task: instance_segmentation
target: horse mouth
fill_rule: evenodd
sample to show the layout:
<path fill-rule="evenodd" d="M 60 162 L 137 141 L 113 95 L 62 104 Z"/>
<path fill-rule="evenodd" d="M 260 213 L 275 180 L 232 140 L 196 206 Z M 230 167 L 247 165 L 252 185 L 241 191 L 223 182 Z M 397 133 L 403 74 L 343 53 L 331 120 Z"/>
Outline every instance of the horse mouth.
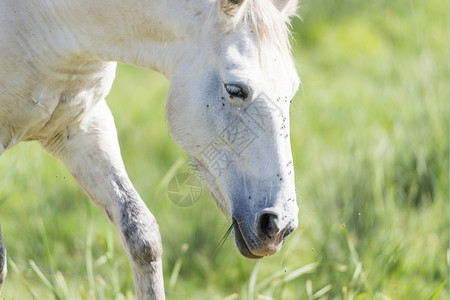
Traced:
<path fill-rule="evenodd" d="M 245 257 L 251 259 L 259 259 L 263 257 L 264 256 L 257 255 L 252 252 L 249 247 L 245 239 L 242 234 L 241 230 L 236 219 L 233 218 L 233 225 L 234 223 L 233 229 L 234 237 L 236 245 L 240 253 Z"/>

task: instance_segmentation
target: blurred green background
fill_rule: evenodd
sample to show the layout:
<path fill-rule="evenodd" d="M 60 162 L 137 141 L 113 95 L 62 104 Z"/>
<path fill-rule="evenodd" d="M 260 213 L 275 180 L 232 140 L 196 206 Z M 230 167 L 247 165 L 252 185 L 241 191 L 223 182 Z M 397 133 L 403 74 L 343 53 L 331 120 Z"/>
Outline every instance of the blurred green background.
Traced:
<path fill-rule="evenodd" d="M 230 224 L 220 213 L 206 190 L 196 204 L 185 209 L 171 203 L 167 195 L 167 184 L 175 174 L 189 170 L 187 157 L 170 138 L 165 121 L 165 97 L 169 83 L 160 74 L 124 65 L 119 66 L 115 84 L 107 100 L 115 117 L 124 160 L 133 183 L 159 222 L 163 239 L 165 284 L 167 299 L 448 299 L 449 199 L 449 69 L 448 1 L 438 0 L 403 0 L 343 1 L 303 0 L 299 11 L 303 20 L 293 21 L 293 50 L 303 84 L 291 107 L 292 143 L 300 210 L 300 226 L 277 255 L 259 261 L 247 260 L 239 255 L 231 238 L 217 251 L 220 241 Z M 3 154 L 0 160 L 0 218 L 8 254 L 9 273 L 0 299 L 134 299 L 133 283 L 129 266 L 117 234 L 101 213 L 86 197 L 59 161 L 47 154 L 35 143 L 23 143 Z"/>

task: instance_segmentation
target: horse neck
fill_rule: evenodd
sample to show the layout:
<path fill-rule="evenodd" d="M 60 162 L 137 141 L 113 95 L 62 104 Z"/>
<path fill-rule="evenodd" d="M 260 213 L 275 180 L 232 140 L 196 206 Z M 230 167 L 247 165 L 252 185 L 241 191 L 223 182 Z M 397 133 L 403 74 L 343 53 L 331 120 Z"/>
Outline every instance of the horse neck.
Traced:
<path fill-rule="evenodd" d="M 200 35 L 199 31 L 209 27 L 204 22 L 211 19 L 205 14 L 210 9 L 214 9 L 214 2 L 208 1 L 197 1 L 193 4 L 172 0 L 137 0 L 133 1 L 111 0 L 46 0 L 42 1 L 30 1 L 27 5 L 28 14 L 34 14 L 32 28 L 41 28 L 40 36 L 44 39 L 51 33 L 58 32 L 58 36 L 48 37 L 49 42 L 53 40 L 53 57 L 64 57 L 66 54 L 79 60 L 94 61 L 115 61 L 134 65 L 155 70 L 163 73 L 170 79 L 180 61 L 186 54 L 186 49 L 193 45 L 199 44 L 194 39 Z M 55 38 L 59 43 L 54 44 Z"/>

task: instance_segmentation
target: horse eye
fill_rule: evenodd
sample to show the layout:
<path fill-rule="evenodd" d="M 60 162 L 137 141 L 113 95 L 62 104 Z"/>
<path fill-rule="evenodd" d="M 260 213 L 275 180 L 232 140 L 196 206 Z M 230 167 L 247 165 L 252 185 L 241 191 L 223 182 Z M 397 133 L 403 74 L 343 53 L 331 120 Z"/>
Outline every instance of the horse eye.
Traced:
<path fill-rule="evenodd" d="M 248 96 L 249 93 L 247 88 L 244 87 L 237 84 L 225 84 L 225 88 L 231 99 L 235 98 L 239 98 L 243 100 L 245 100 Z"/>

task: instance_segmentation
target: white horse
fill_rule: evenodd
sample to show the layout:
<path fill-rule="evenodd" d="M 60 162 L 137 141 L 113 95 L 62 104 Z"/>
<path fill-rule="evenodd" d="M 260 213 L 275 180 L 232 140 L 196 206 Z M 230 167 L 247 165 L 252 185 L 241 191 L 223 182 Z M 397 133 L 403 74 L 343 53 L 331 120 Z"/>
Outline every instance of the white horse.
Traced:
<path fill-rule="evenodd" d="M 278 251 L 287 235 L 297 228 L 297 209 L 289 131 L 289 103 L 299 86 L 299 81 L 290 52 L 287 24 L 297 5 L 297 0 L 199 0 L 195 1 L 167 0 L 1 0 L 0 5 L 0 154 L 21 141 L 36 140 L 47 151 L 62 160 L 79 184 L 118 230 L 131 264 L 138 299 L 163 299 L 162 246 L 158 225 L 129 180 L 122 161 L 113 118 L 104 99 L 112 85 L 117 61 L 159 71 L 171 81 L 167 102 L 167 119 L 170 132 L 175 140 L 189 155 L 212 192 L 221 210 L 232 220 L 234 240 L 241 254 L 250 258 L 260 258 Z M 0 237 L 0 288 L 6 276 L 5 247 Z"/>

